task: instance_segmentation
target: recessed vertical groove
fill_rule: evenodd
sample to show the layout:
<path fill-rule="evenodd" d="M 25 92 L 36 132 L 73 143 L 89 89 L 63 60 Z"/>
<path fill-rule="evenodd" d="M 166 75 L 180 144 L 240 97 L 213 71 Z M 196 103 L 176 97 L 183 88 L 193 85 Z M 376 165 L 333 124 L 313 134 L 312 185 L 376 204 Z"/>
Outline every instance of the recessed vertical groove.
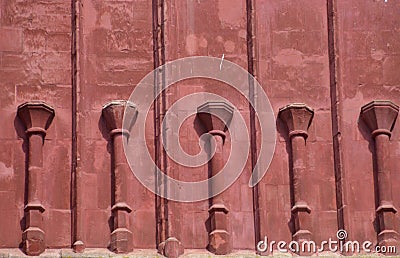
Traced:
<path fill-rule="evenodd" d="M 254 0 L 246 0 L 247 31 L 247 49 L 248 71 L 251 75 L 248 80 L 249 82 L 249 98 L 251 103 L 255 103 L 254 80 L 256 76 L 255 71 L 256 71 L 254 59 L 255 48 L 254 45 L 254 29 L 255 15 Z M 252 170 L 254 169 L 258 158 L 257 149 L 256 126 L 255 111 L 251 104 L 249 104 L 250 116 L 250 137 L 251 159 Z M 255 250 L 259 240 L 261 239 L 260 226 L 259 199 L 259 191 L 258 184 L 252 188 L 253 204 L 254 227 L 255 245 Z"/>
<path fill-rule="evenodd" d="M 338 64 L 337 60 L 338 54 L 337 46 L 336 17 L 336 0 L 327 0 L 328 38 L 329 69 L 330 71 L 330 86 L 331 108 L 332 132 L 334 160 L 334 164 L 336 193 L 337 215 L 338 229 L 345 229 L 344 213 L 343 209 L 344 205 L 343 200 L 343 172 L 341 150 L 340 113 L 339 115 L 340 96 L 337 83 L 338 73 Z"/>
<path fill-rule="evenodd" d="M 164 137 L 163 141 L 166 146 L 167 140 L 164 134 L 165 130 L 164 126 L 166 125 L 162 123 L 167 109 L 167 97 L 165 89 L 166 85 L 165 84 L 166 80 L 165 75 L 166 77 L 165 69 L 161 70 L 161 111 L 159 119 L 160 127 L 162 129 L 160 137 Z M 164 28 L 165 22 L 165 0 L 160 0 L 160 9 L 159 7 L 160 15 L 160 26 L 161 30 L 160 35 L 161 42 L 160 43 L 161 65 L 164 65 L 166 61 L 165 58 L 165 26 Z M 165 235 L 165 239 L 170 237 L 169 229 L 168 216 L 169 211 L 168 206 L 168 200 L 163 198 L 164 206 L 164 219 Z M 162 163 L 160 164 L 165 174 L 168 175 L 168 163 L 166 150 L 163 148 L 163 144 L 160 143 L 160 147 L 162 156 Z M 163 184 L 164 196 L 167 196 L 167 190 L 168 192 L 167 184 L 165 180 L 163 180 Z"/>
<path fill-rule="evenodd" d="M 71 244 L 73 244 L 75 240 L 76 229 L 75 227 L 76 213 L 75 215 L 76 201 L 75 183 L 76 161 L 76 108 L 76 21 L 75 19 L 76 15 L 75 4 L 75 0 L 71 0 L 71 29 L 72 33 L 71 42 L 71 72 L 72 94 L 71 102 L 72 110 L 72 125 L 71 132 L 72 130 L 71 159 L 71 180 L 70 187 L 71 185 L 70 195 L 70 199 L 71 219 Z"/>
<path fill-rule="evenodd" d="M 165 63 L 164 34 L 164 0 L 152 0 L 153 48 L 153 52 L 154 70 Z M 161 134 L 162 125 L 161 123 L 162 119 L 161 115 L 165 109 L 166 101 L 164 91 L 163 93 L 155 98 L 154 104 L 154 134 L 155 156 L 155 161 L 156 165 L 155 170 L 155 176 L 157 168 L 162 168 L 165 174 L 167 166 L 165 152 L 163 149 L 161 142 L 162 132 Z M 168 203 L 166 199 L 155 195 L 156 230 L 156 240 L 157 246 L 168 238 Z M 164 88 L 163 84 L 165 80 L 165 73 L 161 70 L 161 76 L 159 75 L 159 71 L 155 72 L 154 85 L 154 93 L 156 97 L 160 89 Z M 160 190 L 166 191 L 165 184 L 163 184 L 163 178 L 156 178 L 156 189 L 165 188 Z"/>
<path fill-rule="evenodd" d="M 77 148 L 77 129 L 78 95 L 80 79 L 80 39 L 81 41 L 80 32 L 80 7 L 81 5 L 80 0 L 71 0 L 71 28 L 72 32 L 71 43 L 71 72 L 72 94 L 72 126 L 71 163 L 71 199 L 70 203 L 71 209 L 71 242 L 73 245 L 78 241 L 83 241 L 80 213 L 81 208 L 80 205 L 80 190 L 79 177 L 77 174 L 78 149 Z"/>

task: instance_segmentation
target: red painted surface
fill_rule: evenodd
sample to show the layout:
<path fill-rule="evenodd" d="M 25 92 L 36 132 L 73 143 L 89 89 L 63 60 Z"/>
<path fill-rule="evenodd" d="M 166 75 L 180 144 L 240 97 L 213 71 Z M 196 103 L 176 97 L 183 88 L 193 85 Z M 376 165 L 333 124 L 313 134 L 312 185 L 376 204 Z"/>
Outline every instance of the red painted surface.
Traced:
<path fill-rule="evenodd" d="M 78 1 L 52 0 L 34 1 L 0 0 L 0 248 L 22 248 L 22 235 L 27 226 L 24 208 L 28 201 L 26 179 L 28 147 L 24 124 L 17 116 L 17 107 L 24 102 L 40 100 L 55 108 L 55 116 L 47 131 L 43 146 L 42 201 L 45 210 L 42 214 L 46 248 L 71 248 L 75 244 L 76 252 L 85 248 L 108 248 L 114 228 L 112 222 L 113 189 L 111 156 L 113 152 L 109 131 L 102 115 L 102 105 L 114 100 L 128 99 L 136 84 L 156 66 L 180 58 L 199 55 L 222 57 L 252 71 L 269 97 L 277 118 L 279 108 L 294 103 L 304 103 L 315 111 L 304 147 L 298 148 L 307 163 L 301 191 L 311 210 L 305 227 L 311 232 L 311 239 L 318 243 L 336 235 L 338 228 L 345 228 L 351 240 L 378 242 L 379 227 L 376 218 L 380 191 L 374 175 L 378 163 L 386 170 L 390 170 L 391 194 L 394 207 L 400 208 L 400 178 L 398 161 L 400 157 L 400 124 L 395 122 L 390 139 L 377 140 L 377 150 L 369 127 L 360 118 L 361 107 L 374 100 L 388 100 L 400 105 L 400 37 L 399 1 L 315 0 L 138 0 L 116 1 L 82 0 Z M 268 172 L 255 191 L 247 186 L 252 167 L 251 154 L 241 177 L 223 194 L 224 204 L 229 208 L 227 229 L 233 250 L 255 250 L 256 243 L 266 235 L 271 240 L 290 241 L 296 230 L 290 219 L 293 202 L 290 175 L 292 150 L 285 123 L 278 118 L 275 155 Z M 172 242 L 160 252 L 178 253 L 179 248 L 206 250 L 209 239 L 209 202 L 181 203 L 161 200 L 141 185 L 132 173 L 126 173 L 126 202 L 133 211 L 126 214 L 126 228 L 132 232 L 131 248 L 154 250 L 163 242 Z M 201 79 L 192 79 L 180 82 L 168 89 L 158 113 L 148 115 L 146 134 L 149 151 L 154 155 L 157 150 L 154 117 L 161 116 L 175 101 L 190 93 L 206 91 L 221 95 L 236 105 L 249 127 L 252 122 L 249 107 L 244 97 L 222 83 Z M 207 167 L 189 168 L 181 167 L 158 150 L 160 163 L 173 178 L 190 181 L 207 179 Z M 199 152 L 198 139 L 203 126 L 193 116 L 186 120 L 180 132 L 180 140 L 184 150 L 192 154 Z M 393 230 L 400 232 L 399 216 L 395 214 L 390 219 Z M 224 148 L 230 148 L 229 133 Z M 257 153 L 257 146 L 253 146 L 252 154 Z M 179 241 L 165 241 L 173 237 Z M 260 136 L 254 130 L 252 136 Z"/>

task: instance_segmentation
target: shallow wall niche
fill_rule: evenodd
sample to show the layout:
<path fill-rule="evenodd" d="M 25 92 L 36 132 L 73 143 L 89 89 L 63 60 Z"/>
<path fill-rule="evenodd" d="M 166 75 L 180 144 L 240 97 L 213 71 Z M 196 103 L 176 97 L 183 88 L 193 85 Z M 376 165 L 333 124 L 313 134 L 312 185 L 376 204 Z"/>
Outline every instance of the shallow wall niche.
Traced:
<path fill-rule="evenodd" d="M 311 240 L 311 233 L 310 229 L 311 225 L 311 216 L 310 218 L 311 209 L 308 204 L 307 187 L 307 169 L 307 155 L 306 140 L 308 137 L 308 129 L 312 121 L 315 112 L 309 107 L 304 104 L 299 104 L 291 104 L 280 109 L 278 117 L 286 124 L 290 141 L 290 145 L 292 161 L 292 167 L 290 168 L 292 172 L 291 185 L 293 193 L 292 207 L 291 211 L 294 224 L 294 229 L 293 240 L 298 242 L 309 241 Z"/>
<path fill-rule="evenodd" d="M 390 167 L 390 141 L 391 133 L 396 121 L 399 111 L 399 107 L 390 101 L 372 101 L 362 107 L 360 117 L 369 128 L 374 141 L 376 168 L 376 185 L 378 189 L 375 191 L 377 195 L 378 205 L 376 209 L 376 214 L 378 225 L 378 242 L 380 246 L 390 245 L 399 247 L 398 239 L 399 236 L 395 229 L 396 227 L 396 218 L 394 214 L 398 212 L 393 203 L 392 194 L 392 181 Z"/>
<path fill-rule="evenodd" d="M 128 228 L 129 214 L 132 210 L 130 206 L 127 203 L 127 175 L 131 171 L 126 159 L 123 148 L 123 142 L 129 138 L 129 131 L 122 126 L 125 107 L 133 114 L 134 118 L 137 114 L 137 110 L 135 104 L 122 100 L 116 100 L 105 105 L 102 110 L 102 115 L 109 131 L 111 142 L 112 175 L 115 180 L 112 180 L 114 192 L 113 193 L 113 202 L 112 206 L 113 230 L 110 237 L 110 249 L 116 253 L 126 253 L 133 250 L 132 233 Z"/>
<path fill-rule="evenodd" d="M 215 153 L 210 162 L 211 168 L 211 177 L 215 176 L 219 172 L 224 168 L 224 145 L 226 138 L 226 133 L 225 133 L 233 115 L 233 107 L 224 102 L 208 102 L 198 107 L 197 113 L 200 120 L 208 133 L 212 135 L 215 143 Z M 209 209 L 209 219 L 211 223 L 211 231 L 209 234 L 209 242 L 208 249 L 215 254 L 222 255 L 230 253 L 232 249 L 231 237 L 228 228 L 228 217 L 229 209 L 226 205 L 223 197 L 224 193 L 221 193 L 211 198 L 211 206 Z M 214 195 L 216 185 L 224 182 L 219 182 L 216 179 L 211 185 L 210 192 Z"/>
<path fill-rule="evenodd" d="M 45 208 L 42 203 L 43 179 L 44 174 L 43 161 L 43 149 L 44 139 L 46 135 L 46 131 L 50 125 L 55 115 L 54 109 L 45 103 L 37 101 L 27 102 L 19 106 L 17 114 L 19 118 L 25 125 L 28 144 L 27 169 L 27 202 L 25 208 L 25 213 L 26 227 L 23 233 L 23 249 L 26 254 L 31 255 L 38 255 L 44 252 L 46 246 L 45 241 L 45 233 L 43 230 L 43 218 L 42 213 L 45 213 Z"/>

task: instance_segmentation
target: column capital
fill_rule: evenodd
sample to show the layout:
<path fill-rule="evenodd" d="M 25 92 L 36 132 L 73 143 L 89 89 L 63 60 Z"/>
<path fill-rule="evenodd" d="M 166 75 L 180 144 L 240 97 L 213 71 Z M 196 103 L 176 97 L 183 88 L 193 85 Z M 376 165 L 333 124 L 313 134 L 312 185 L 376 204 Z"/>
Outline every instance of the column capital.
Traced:
<path fill-rule="evenodd" d="M 137 108 L 135 104 L 131 102 L 123 100 L 114 100 L 104 105 L 102 109 L 102 115 L 105 121 L 107 127 L 111 135 L 111 136 L 115 134 L 121 133 L 125 133 L 129 134 L 129 130 L 131 129 L 135 122 L 137 117 L 138 112 Z M 126 108 L 126 118 L 130 118 L 130 124 L 128 124 L 128 128 L 123 128 L 123 119 L 125 110 Z M 128 131 L 126 132 L 122 129 L 127 129 Z M 129 121 L 125 121 L 126 123 Z"/>
<path fill-rule="evenodd" d="M 208 212 L 210 213 L 221 212 L 225 214 L 227 214 L 229 211 L 227 207 L 223 204 L 214 204 L 209 208 Z"/>
<path fill-rule="evenodd" d="M 42 214 L 45 210 L 44 206 L 40 203 L 31 202 L 26 205 L 25 204 L 24 211 L 27 212 L 31 210 L 39 210 Z"/>
<path fill-rule="evenodd" d="M 209 131 L 218 131 L 225 132 L 231 121 L 233 116 L 234 108 L 226 102 L 220 101 L 210 101 L 203 104 L 197 108 L 197 114 L 200 120 L 208 132 Z"/>
<path fill-rule="evenodd" d="M 383 203 L 379 205 L 379 206 L 376 210 L 377 213 L 384 212 L 388 212 L 397 213 L 397 210 L 393 204 L 394 203 L 388 202 L 390 203 L 385 202 L 387 203 Z"/>
<path fill-rule="evenodd" d="M 218 130 L 211 130 L 209 131 L 208 132 L 208 133 L 214 136 L 219 136 L 223 138 L 224 140 L 226 137 L 226 133 L 224 131 Z"/>
<path fill-rule="evenodd" d="M 399 110 L 399 106 L 390 101 L 386 100 L 375 100 L 365 105 L 361 108 L 361 112 L 360 116 L 361 118 L 371 131 L 373 137 L 380 134 L 385 134 L 391 137 L 391 132 L 395 124 L 398 114 Z"/>
<path fill-rule="evenodd" d="M 307 139 L 308 136 L 308 129 L 312 121 L 314 114 L 313 109 L 302 103 L 294 103 L 279 109 L 278 117 L 285 123 L 288 129 L 289 137 L 300 135 Z"/>
<path fill-rule="evenodd" d="M 113 211 L 122 210 L 127 212 L 130 213 L 132 212 L 132 208 L 126 203 L 124 202 L 120 202 L 115 204 L 114 204 L 111 209 Z"/>
<path fill-rule="evenodd" d="M 33 101 L 29 102 L 26 102 L 18 106 L 17 115 L 23 123 L 26 129 L 27 134 L 33 133 L 46 134 L 46 131 L 52 122 L 55 115 L 55 112 L 53 108 L 44 102 L 40 101 Z"/>
<path fill-rule="evenodd" d="M 296 202 L 294 206 L 293 206 L 291 210 L 293 212 L 291 213 L 304 212 L 311 213 L 311 209 L 307 203 L 305 202 L 299 201 L 301 202 Z"/>

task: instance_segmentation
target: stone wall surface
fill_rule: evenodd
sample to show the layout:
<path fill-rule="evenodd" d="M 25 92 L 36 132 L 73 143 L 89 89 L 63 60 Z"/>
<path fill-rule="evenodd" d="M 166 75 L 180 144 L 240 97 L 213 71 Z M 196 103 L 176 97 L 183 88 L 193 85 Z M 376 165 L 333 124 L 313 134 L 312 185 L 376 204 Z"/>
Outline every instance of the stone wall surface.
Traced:
<path fill-rule="evenodd" d="M 375 245 L 397 246 L 400 252 L 400 223 L 397 211 L 400 207 L 400 121 L 396 122 L 400 97 L 400 2 L 393 0 L 58 0 L 0 0 L 0 256 L 39 255 L 67 257 L 81 253 L 91 255 L 135 252 L 137 256 L 167 256 L 240 253 L 255 254 L 257 243 L 267 235 L 269 241 L 311 240 L 319 243 L 330 238 L 335 239 L 338 229 L 346 230 L 349 241 L 370 241 Z M 254 189 L 247 185 L 260 149 L 260 124 L 245 97 L 227 84 L 216 80 L 194 78 L 177 82 L 162 93 L 147 115 L 145 134 L 147 147 L 156 164 L 171 177 L 185 181 L 204 181 L 228 160 L 231 144 L 243 141 L 226 131 L 220 161 L 192 168 L 179 165 L 162 149 L 161 138 L 178 134 L 183 150 L 192 155 L 200 152 L 199 137 L 208 131 L 199 117 L 193 114 L 186 119 L 178 132 L 167 130 L 161 133 L 161 122 L 170 107 L 187 94 L 207 92 L 222 96 L 232 103 L 244 119 L 252 145 L 241 176 L 219 197 L 192 203 L 177 202 L 158 197 L 142 185 L 127 166 L 122 148 L 121 112 L 132 92 L 145 75 L 167 62 L 190 56 L 211 56 L 231 61 L 248 71 L 257 79 L 270 100 L 276 120 L 276 143 L 274 156 L 265 176 Z M 185 109 L 175 113 L 177 118 L 186 116 Z M 210 132 L 218 140 L 222 130 Z M 154 173 L 154 167 L 148 167 L 148 173 Z"/>

